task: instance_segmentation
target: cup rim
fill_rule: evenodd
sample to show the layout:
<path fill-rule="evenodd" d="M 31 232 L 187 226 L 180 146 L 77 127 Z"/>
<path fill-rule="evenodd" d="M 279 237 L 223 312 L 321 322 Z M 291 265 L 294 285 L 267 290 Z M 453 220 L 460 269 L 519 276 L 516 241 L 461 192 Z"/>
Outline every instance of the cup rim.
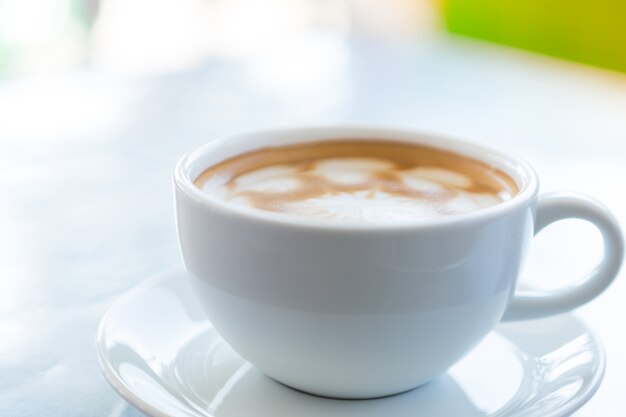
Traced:
<path fill-rule="evenodd" d="M 247 130 L 218 137 L 189 152 L 179 159 L 173 173 L 173 179 L 176 190 L 206 208 L 230 217 L 235 217 L 245 220 L 262 222 L 279 226 L 312 228 L 322 230 L 333 230 L 366 231 L 377 230 L 408 231 L 416 229 L 467 224 L 487 220 L 517 209 L 536 197 L 539 189 L 539 181 L 536 172 L 525 160 L 515 155 L 469 141 L 430 133 L 416 129 L 378 124 L 361 123 L 357 124 L 335 124 L 277 127 Z M 298 136 L 303 133 L 315 138 L 308 140 L 295 140 L 284 144 L 301 143 L 349 138 L 398 141 L 397 137 L 412 138 L 400 141 L 417 143 L 452 152 L 484 162 L 502 170 L 514 180 L 520 189 L 511 199 L 492 206 L 464 213 L 438 217 L 425 217 L 389 223 L 349 222 L 329 221 L 261 210 L 228 202 L 203 192 L 193 182 L 197 176 L 191 177 L 190 172 L 193 163 L 199 158 L 235 140 L 243 141 L 246 137 L 288 135 Z M 259 144 L 250 146 L 246 151 L 236 152 L 232 155 L 272 145 Z"/>

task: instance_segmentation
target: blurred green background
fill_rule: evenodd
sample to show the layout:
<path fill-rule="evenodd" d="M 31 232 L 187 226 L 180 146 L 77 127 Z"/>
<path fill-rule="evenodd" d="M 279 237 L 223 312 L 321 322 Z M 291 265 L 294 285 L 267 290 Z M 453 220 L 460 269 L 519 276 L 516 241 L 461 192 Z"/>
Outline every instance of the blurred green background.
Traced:
<path fill-rule="evenodd" d="M 323 29 L 345 37 L 400 38 L 410 41 L 412 37 L 451 33 L 482 39 L 615 70 L 626 72 L 626 0 L 346 0 L 0 0 L 0 78 L 90 68 L 136 73 L 167 71 L 188 67 L 208 56 L 244 59 L 271 45 L 278 44 L 312 29 Z"/>
<path fill-rule="evenodd" d="M 620 0 L 443 0 L 441 4 L 444 12 L 446 27 L 450 32 L 466 35 L 572 60 L 626 72 L 626 1 Z"/>

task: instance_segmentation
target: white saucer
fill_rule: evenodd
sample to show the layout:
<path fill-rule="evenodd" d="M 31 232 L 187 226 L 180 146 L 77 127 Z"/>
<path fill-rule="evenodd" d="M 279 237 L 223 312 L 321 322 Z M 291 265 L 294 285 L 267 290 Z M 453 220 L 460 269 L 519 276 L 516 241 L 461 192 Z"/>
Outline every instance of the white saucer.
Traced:
<path fill-rule="evenodd" d="M 596 391 L 603 377 L 605 358 L 600 342 L 586 326 L 570 314 L 548 319 L 502 324 L 471 353 L 442 377 L 413 391 L 383 399 L 350 401 L 320 398 L 292 390 L 261 374 L 244 361 L 219 337 L 195 300 L 181 269 L 174 269 L 149 279 L 119 299 L 110 309 L 101 322 L 97 337 L 97 352 L 100 365 L 107 380 L 120 395 L 144 413 L 151 416 L 278 417 L 361 417 L 538 416 L 545 417 L 569 415 L 584 404 Z"/>

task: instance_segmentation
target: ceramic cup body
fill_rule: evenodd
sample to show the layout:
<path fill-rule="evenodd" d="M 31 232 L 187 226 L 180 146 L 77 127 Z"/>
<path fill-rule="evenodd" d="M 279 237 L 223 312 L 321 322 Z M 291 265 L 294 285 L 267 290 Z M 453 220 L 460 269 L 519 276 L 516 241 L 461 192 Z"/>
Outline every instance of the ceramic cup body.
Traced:
<path fill-rule="evenodd" d="M 196 293 L 214 327 L 240 355 L 270 377 L 299 390 L 325 396 L 348 398 L 372 398 L 413 389 L 441 374 L 470 351 L 501 320 L 514 295 L 517 279 L 535 229 L 538 183 L 535 172 L 522 160 L 471 144 L 394 129 L 351 127 L 327 127 L 276 130 L 242 134 L 216 140 L 182 158 L 175 172 L 176 210 L 180 247 Z M 395 225 L 352 224 L 293 217 L 230 204 L 202 193 L 192 182 L 206 167 L 241 153 L 265 146 L 306 142 L 330 139 L 373 139 L 415 142 L 454 151 L 483 161 L 508 173 L 521 189 L 513 199 L 485 209 L 446 218 L 422 219 Z"/>

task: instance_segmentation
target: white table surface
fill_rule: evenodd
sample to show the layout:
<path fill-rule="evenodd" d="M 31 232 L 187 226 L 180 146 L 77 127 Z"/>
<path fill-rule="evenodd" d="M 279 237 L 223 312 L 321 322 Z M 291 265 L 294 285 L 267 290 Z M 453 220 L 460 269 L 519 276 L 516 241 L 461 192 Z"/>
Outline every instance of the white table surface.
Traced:
<path fill-rule="evenodd" d="M 566 189 L 589 193 L 607 204 L 626 225 L 626 75 L 462 39 L 436 37 L 410 43 L 394 44 L 361 40 L 349 42 L 326 34 L 315 34 L 301 50 L 269 54 L 242 63 L 209 58 L 200 66 L 186 72 L 127 79 L 95 72 L 0 81 L 0 416 L 139 416 L 118 397 L 101 377 L 95 360 L 93 336 L 100 317 L 116 297 L 146 277 L 180 262 L 175 234 L 170 174 L 179 155 L 216 136 L 244 129 L 281 124 L 363 121 L 395 124 L 468 139 L 522 155 L 538 170 L 544 191 Z M 626 338 L 624 334 L 626 280 L 623 272 L 612 287 L 604 294 L 576 312 L 603 338 L 608 356 L 606 378 L 596 395 L 575 416 L 626 416 Z M 556 286 L 571 282 L 592 266 L 601 254 L 601 240 L 591 227 L 568 220 L 541 234 L 531 252 L 525 280 L 535 285 Z"/>

